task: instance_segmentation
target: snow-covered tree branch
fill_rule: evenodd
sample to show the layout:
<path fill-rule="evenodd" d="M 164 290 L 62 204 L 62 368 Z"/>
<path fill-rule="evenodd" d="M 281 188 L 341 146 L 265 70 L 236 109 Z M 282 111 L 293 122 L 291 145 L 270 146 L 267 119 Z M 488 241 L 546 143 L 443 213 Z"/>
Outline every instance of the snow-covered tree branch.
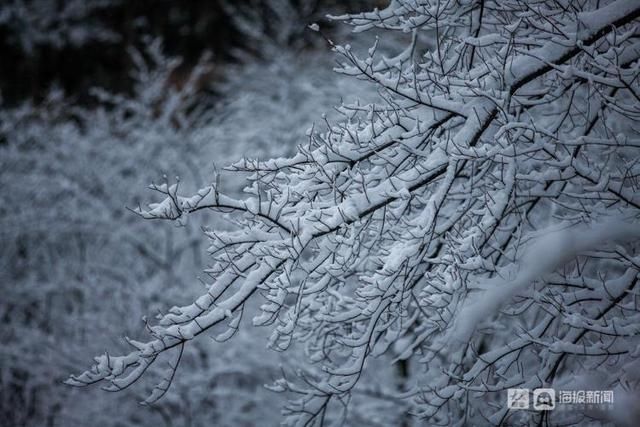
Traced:
<path fill-rule="evenodd" d="M 225 193 L 220 177 L 191 196 L 182 192 L 178 183 L 153 186 L 162 199 L 136 212 L 145 219 L 182 220 L 211 210 L 229 221 L 229 228 L 206 230 L 212 259 L 207 290 L 190 305 L 172 308 L 146 327 L 152 338 L 144 342 L 128 340 L 134 350 L 122 356 L 101 354 L 92 368 L 68 380 L 77 387 L 102 382 L 106 390 L 117 391 L 133 385 L 163 354 L 170 354 L 173 368 L 188 342 L 205 333 L 226 340 L 237 331 L 244 308 L 256 299 L 264 300 L 254 325 L 271 327 L 270 348 L 281 351 L 304 345 L 307 368 L 286 374 L 271 387 L 290 396 L 284 420 L 291 425 L 324 425 L 349 417 L 349 403 L 373 358 L 388 356 L 409 366 L 409 377 L 401 389 L 380 390 L 380 394 L 404 402 L 415 417 L 437 425 L 510 425 L 531 422 L 573 423 L 616 414 L 513 412 L 503 404 L 506 388 L 569 385 L 599 369 L 615 372 L 602 387 L 632 389 L 638 364 L 638 304 L 640 199 L 638 190 L 640 135 L 636 124 L 640 116 L 640 5 L 637 1 L 393 0 L 386 9 L 335 17 L 359 32 L 382 30 L 381 43 L 387 33 L 402 32 L 412 35 L 406 49 L 387 57 L 375 43 L 365 54 L 329 41 L 341 61 L 337 71 L 369 82 L 379 89 L 379 103 L 340 105 L 342 120 L 323 131 L 312 131 L 293 157 L 268 160 L 243 159 L 225 168 L 233 174 L 249 177 L 243 200 Z M 165 393 L 173 373 L 145 401 L 151 404 Z"/>

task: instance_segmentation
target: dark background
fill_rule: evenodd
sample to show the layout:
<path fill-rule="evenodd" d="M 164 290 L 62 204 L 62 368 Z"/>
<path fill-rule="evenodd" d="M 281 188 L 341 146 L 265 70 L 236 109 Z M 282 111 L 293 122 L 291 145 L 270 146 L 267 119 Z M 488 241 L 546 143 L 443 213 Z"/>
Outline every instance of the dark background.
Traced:
<path fill-rule="evenodd" d="M 125 92 L 131 89 L 129 74 L 132 59 L 126 53 L 127 46 L 139 46 L 144 37 L 161 37 L 167 55 L 177 55 L 183 60 L 182 69 L 188 69 L 206 51 L 213 53 L 214 61 L 220 65 L 235 60 L 233 50 L 240 49 L 254 55 L 261 55 L 230 18 L 230 13 L 245 13 L 266 29 L 268 33 L 277 34 L 279 29 L 271 9 L 265 5 L 265 0 L 246 0 L 234 2 L 215 0 L 192 0 L 179 2 L 168 0 L 135 0 L 110 2 L 90 10 L 81 23 L 90 31 L 109 31 L 117 36 L 114 40 L 90 40 L 79 45 L 70 41 L 53 44 L 42 40 L 26 50 L 20 42 L 19 35 L 30 31 L 31 20 L 14 13 L 0 22 L 0 90 L 5 104 L 12 105 L 28 97 L 39 102 L 54 82 L 77 102 L 86 103 L 92 99 L 86 94 L 91 87 L 101 87 L 110 91 Z M 371 0 L 290 0 L 299 12 L 302 22 L 309 23 L 322 19 L 327 12 L 341 13 L 363 9 L 379 2 Z M 298 44 L 300 48 L 310 47 L 309 34 L 301 24 L 300 31 L 290 35 L 288 42 Z M 35 12 L 44 13 L 36 2 L 28 2 L 27 16 Z M 72 2 L 66 0 L 48 1 L 61 11 Z M 45 25 L 38 30 L 47 31 Z M 86 4 L 98 3 L 87 0 Z M 325 28 L 332 25 L 327 22 Z"/>

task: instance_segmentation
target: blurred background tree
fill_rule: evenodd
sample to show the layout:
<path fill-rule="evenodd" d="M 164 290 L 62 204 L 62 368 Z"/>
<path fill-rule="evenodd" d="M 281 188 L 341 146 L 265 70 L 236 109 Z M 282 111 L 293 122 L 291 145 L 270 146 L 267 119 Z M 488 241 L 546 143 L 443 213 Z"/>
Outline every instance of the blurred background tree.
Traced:
<path fill-rule="evenodd" d="M 318 37 L 310 38 L 305 29 L 305 25 L 320 19 L 328 12 L 341 12 L 360 9 L 364 4 L 368 7 L 377 2 L 370 0 L 250 0 L 239 2 L 224 0 L 195 0 L 187 2 L 178 2 L 170 0 L 145 0 L 133 1 L 111 0 L 8 0 L 0 9 L 0 87 L 5 102 L 15 103 L 27 97 L 40 101 L 44 99 L 50 86 L 54 83 L 63 88 L 67 94 L 77 95 L 76 102 L 92 102 L 87 89 L 96 86 L 119 92 L 131 92 L 133 82 L 130 76 L 133 60 L 124 53 L 131 45 L 140 48 L 144 37 L 162 38 L 165 54 L 182 58 L 182 66 L 175 71 L 177 78 L 186 74 L 186 70 L 197 62 L 204 51 L 212 52 L 217 64 L 224 64 L 238 59 L 235 54 L 240 50 L 261 56 L 261 47 L 255 37 L 275 39 L 281 44 L 304 48 L 318 43 Z"/>
<path fill-rule="evenodd" d="M 279 355 L 265 352 L 266 338 L 258 331 L 242 332 L 232 346 L 217 346 L 211 339 L 185 351 L 183 358 L 190 368 L 159 403 L 143 409 L 137 403 L 146 394 L 138 388 L 124 394 L 95 395 L 61 385 L 64 378 L 87 358 L 107 348 L 124 348 L 122 334 L 137 338 L 141 318 L 201 293 L 196 274 L 205 266 L 206 245 L 199 237 L 204 220 L 193 220 L 178 231 L 171 225 L 145 222 L 126 210 L 144 199 L 144 185 L 162 181 L 164 172 L 181 176 L 187 187 L 198 188 L 211 176 L 214 164 L 230 163 L 248 152 L 264 158 L 288 154 L 305 138 L 305 131 L 347 93 L 366 95 L 367 90 L 331 71 L 333 60 L 323 39 L 305 27 L 327 14 L 372 7 L 370 1 L 302 1 L 272 0 L 232 1 L 10 0 L 0 5 L 0 197 L 0 338 L 5 344 L 0 349 L 0 426 L 85 426 L 88 420 L 99 426 L 158 425 L 251 425 L 257 418 L 272 426 L 279 422 L 279 398 L 261 387 L 278 376 Z M 243 358 L 242 370 L 230 362 Z M 329 24 L 325 23 L 325 32 L 337 35 Z M 240 192 L 241 182 L 231 191 Z"/>

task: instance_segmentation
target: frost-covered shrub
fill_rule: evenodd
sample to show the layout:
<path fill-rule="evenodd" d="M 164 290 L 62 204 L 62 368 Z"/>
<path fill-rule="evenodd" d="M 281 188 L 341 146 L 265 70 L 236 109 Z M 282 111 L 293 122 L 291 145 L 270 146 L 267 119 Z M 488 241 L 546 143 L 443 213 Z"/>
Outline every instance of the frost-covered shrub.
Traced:
<path fill-rule="evenodd" d="M 48 0 L 8 0 L 5 5 L 0 6 L 0 28 L 4 28 L 7 33 L 8 42 L 16 46 L 23 52 L 29 55 L 33 53 L 37 46 L 48 46 L 58 49 L 69 46 L 74 47 L 80 47 L 93 42 L 106 43 L 119 42 L 120 36 L 97 18 L 96 14 L 102 11 L 116 7 L 120 4 L 120 0 L 67 0 L 60 2 Z"/>
<path fill-rule="evenodd" d="M 160 167 L 176 169 L 176 158 L 189 167 L 184 160 L 198 158 L 192 136 L 180 126 L 195 126 L 204 116 L 185 112 L 191 107 L 184 100 L 197 101 L 186 86 L 180 93 L 168 89 L 165 83 L 174 64 L 157 56 L 152 69 L 141 67 L 136 76 L 139 85 L 133 98 L 118 98 L 118 105 L 109 105 L 115 98 L 100 91 L 102 106 L 93 110 L 77 108 L 58 91 L 53 91 L 41 105 L 25 103 L 18 107 L 0 109 L 0 183 L 5 190 L 0 195 L 0 279 L 3 291 L 0 306 L 1 338 L 6 344 L 0 352 L 0 425 L 53 425 L 63 420 L 64 425 L 82 425 L 84 417 L 114 411 L 108 405 L 123 405 L 123 400 L 106 399 L 83 406 L 83 411 L 70 413 L 67 405 L 80 394 L 59 387 L 66 371 L 83 359 L 89 346 L 99 351 L 118 337 L 107 332 L 116 325 L 134 333 L 144 309 L 182 294 L 173 286 L 181 284 L 180 270 L 193 271 L 201 249 L 193 234 L 197 227 L 178 232 L 172 226 L 160 233 L 150 224 L 143 224 L 125 209 L 125 204 L 135 203 L 135 187 L 142 180 L 161 179 Z M 124 402 L 121 420 L 98 417 L 103 425 L 115 425 L 130 416 L 135 416 L 136 406 Z M 150 57 L 160 51 L 157 44 L 149 48 Z M 133 130 L 142 128 L 147 130 L 143 135 Z"/>
<path fill-rule="evenodd" d="M 224 222 L 195 217 L 182 226 L 142 221 L 124 206 L 135 207 L 144 192 L 143 184 L 163 181 L 163 172 L 180 175 L 186 187 L 203 186 L 214 164 L 225 164 L 246 153 L 264 158 L 293 152 L 295 141 L 304 138 L 316 111 L 329 108 L 351 87 L 347 79 L 330 71 L 331 59 L 319 50 L 296 55 L 283 50 L 283 55 L 270 61 L 247 61 L 228 70 L 223 79 L 212 80 L 207 56 L 181 80 L 176 82 L 176 70 L 185 68 L 178 60 L 164 57 L 160 42 L 152 41 L 142 53 L 132 49 L 134 92 L 130 97 L 95 89 L 96 108 L 79 107 L 61 91 L 52 91 L 43 103 L 0 108 L 0 181 L 6 190 L 0 194 L 0 273 L 3 295 L 0 299 L 0 337 L 10 345 L 0 348 L 0 425 L 45 425 L 84 426 L 88 418 L 100 425 L 252 425 L 259 419 L 272 426 L 279 421 L 279 397 L 262 387 L 280 375 L 279 364 L 286 359 L 275 353 L 264 355 L 265 334 L 259 330 L 244 327 L 229 345 L 207 340 L 186 348 L 181 360 L 189 367 L 176 376 L 170 393 L 154 405 L 140 408 L 138 391 L 100 397 L 61 385 L 62 378 L 90 354 L 123 344 L 122 335 L 138 338 L 140 319 L 179 301 L 187 301 L 203 290 L 194 273 L 202 266 L 207 242 L 199 238 L 201 225 L 224 226 Z M 237 195 L 243 184 L 226 181 L 226 189 Z M 246 309 L 245 322 L 257 312 L 258 305 Z M 216 98 L 202 90 L 215 84 Z M 282 139 L 284 129 L 290 136 Z"/>
<path fill-rule="evenodd" d="M 209 67 L 205 57 L 179 89 L 172 84 L 172 75 L 179 62 L 162 56 L 160 43 L 152 42 L 144 53 L 130 51 L 137 66 L 134 71 L 135 93 L 129 97 L 96 90 L 97 106 L 92 109 L 77 107 L 59 91 L 54 90 L 40 106 L 27 102 L 16 108 L 0 108 L 0 183 L 5 190 L 0 195 L 0 278 L 3 296 L 0 300 L 0 336 L 5 344 L 0 351 L 0 425 L 85 425 L 88 416 L 100 425 L 159 425 L 163 408 L 147 411 L 141 419 L 136 399 L 115 397 L 96 400 L 61 385 L 69 369 L 91 354 L 86 350 L 100 351 L 121 339 L 110 330 L 116 327 L 134 338 L 142 317 L 150 307 L 163 308 L 169 301 L 198 295 L 200 284 L 183 282 L 183 273 L 200 268 L 204 247 L 199 238 L 198 221 L 177 229 L 172 224 L 159 232 L 157 227 L 140 221 L 124 207 L 140 202 L 140 183 L 162 180 L 162 171 L 176 171 L 198 186 L 201 171 L 208 169 L 211 147 L 204 143 L 204 135 L 216 118 L 208 98 L 195 88 Z M 203 402 L 184 412 L 194 426 L 203 421 L 197 417 L 211 402 Z M 177 395 L 173 404 L 184 404 Z"/>
<path fill-rule="evenodd" d="M 536 387 L 615 389 L 620 408 L 637 399 L 638 315 L 637 301 L 639 213 L 638 178 L 639 57 L 640 6 L 637 1 L 396 0 L 383 10 L 338 17 L 361 32 L 377 28 L 414 34 L 410 44 L 394 56 L 379 55 L 375 44 L 362 58 L 350 46 L 334 46 L 343 59 L 339 72 L 369 81 L 380 90 L 379 103 L 342 105 L 343 120 L 326 131 L 312 133 L 293 156 L 264 161 L 247 158 L 227 167 L 230 172 L 249 175 L 245 198 L 230 197 L 219 180 L 189 195 L 170 182 L 153 187 L 163 198 L 138 212 L 143 218 L 177 220 L 206 211 L 217 212 L 235 227 L 208 229 L 212 262 L 207 290 L 190 304 L 170 309 L 149 327 L 150 339 L 130 342 L 132 351 L 122 356 L 101 355 L 91 369 L 68 380 L 78 386 L 102 382 L 109 391 L 122 390 L 138 380 L 158 359 L 175 358 L 198 336 L 213 333 L 229 339 L 237 330 L 245 307 L 259 299 L 263 304 L 253 324 L 271 327 L 270 347 L 285 352 L 304 345 L 307 366 L 285 374 L 271 388 L 289 394 L 284 421 L 294 425 L 320 425 L 344 420 L 357 425 L 365 407 L 371 423 L 381 421 L 379 408 L 387 401 L 432 425 L 579 423 L 590 418 L 632 424 L 632 411 L 511 411 L 505 406 L 507 387 Z M 364 389 L 377 374 L 376 357 L 401 360 L 404 381 Z M 152 401 L 160 397 L 172 378 L 173 369 L 148 398 Z M 425 45 L 423 34 L 435 36 L 435 45 Z"/>

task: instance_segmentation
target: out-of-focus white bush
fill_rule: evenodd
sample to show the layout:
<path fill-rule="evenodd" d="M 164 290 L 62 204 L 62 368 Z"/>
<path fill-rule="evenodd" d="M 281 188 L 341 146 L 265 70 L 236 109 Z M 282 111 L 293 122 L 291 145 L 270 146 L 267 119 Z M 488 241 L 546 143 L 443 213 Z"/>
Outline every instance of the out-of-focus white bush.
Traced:
<path fill-rule="evenodd" d="M 243 61 L 220 71 L 206 54 L 197 66 L 185 74 L 178 59 L 164 57 L 159 40 L 149 40 L 144 51 L 129 50 L 133 63 L 134 94 L 116 94 L 97 88 L 92 91 L 97 103 L 92 108 L 79 107 L 61 91 L 53 88 L 43 103 L 0 108 L 0 222 L 1 340 L 12 344 L 0 348 L 0 423 L 4 425 L 49 425 L 82 426 L 90 418 L 98 425 L 253 425 L 258 418 L 268 425 L 277 425 L 280 410 L 277 396 L 262 387 L 279 376 L 280 355 L 265 351 L 267 335 L 259 330 L 242 329 L 231 346 L 205 341 L 185 351 L 183 357 L 191 368 L 178 376 L 166 398 L 149 407 L 138 406 L 144 386 L 123 395 L 94 396 L 62 385 L 61 380 L 88 356 L 109 347 L 124 348 L 123 334 L 136 339 L 143 316 L 166 310 L 177 301 L 187 301 L 202 291 L 196 272 L 205 266 L 206 246 L 200 236 L 204 220 L 187 221 L 178 230 L 174 225 L 144 221 L 125 207 L 136 208 L 147 184 L 164 182 L 164 174 L 179 175 L 187 190 L 207 184 L 216 165 L 226 164 L 248 154 L 264 158 L 292 153 L 314 123 L 325 127 L 325 120 L 317 113 L 339 103 L 342 94 L 367 91 L 331 71 L 332 57 L 324 50 L 280 48 L 281 55 L 270 59 L 243 57 Z M 244 181 L 228 183 L 233 194 L 240 194 Z M 275 44 L 273 39 L 263 39 L 264 46 Z"/>
<path fill-rule="evenodd" d="M 0 7 L 0 25 L 8 28 L 9 42 L 19 47 L 21 51 L 27 54 L 31 54 L 37 46 L 48 46 L 59 49 L 66 46 L 75 47 L 80 47 L 93 42 L 110 43 L 120 41 L 120 35 L 109 28 L 96 18 L 95 14 L 120 4 L 122 0 L 67 0 L 63 2 L 59 2 L 48 0 L 8 0 L 7 4 Z"/>

